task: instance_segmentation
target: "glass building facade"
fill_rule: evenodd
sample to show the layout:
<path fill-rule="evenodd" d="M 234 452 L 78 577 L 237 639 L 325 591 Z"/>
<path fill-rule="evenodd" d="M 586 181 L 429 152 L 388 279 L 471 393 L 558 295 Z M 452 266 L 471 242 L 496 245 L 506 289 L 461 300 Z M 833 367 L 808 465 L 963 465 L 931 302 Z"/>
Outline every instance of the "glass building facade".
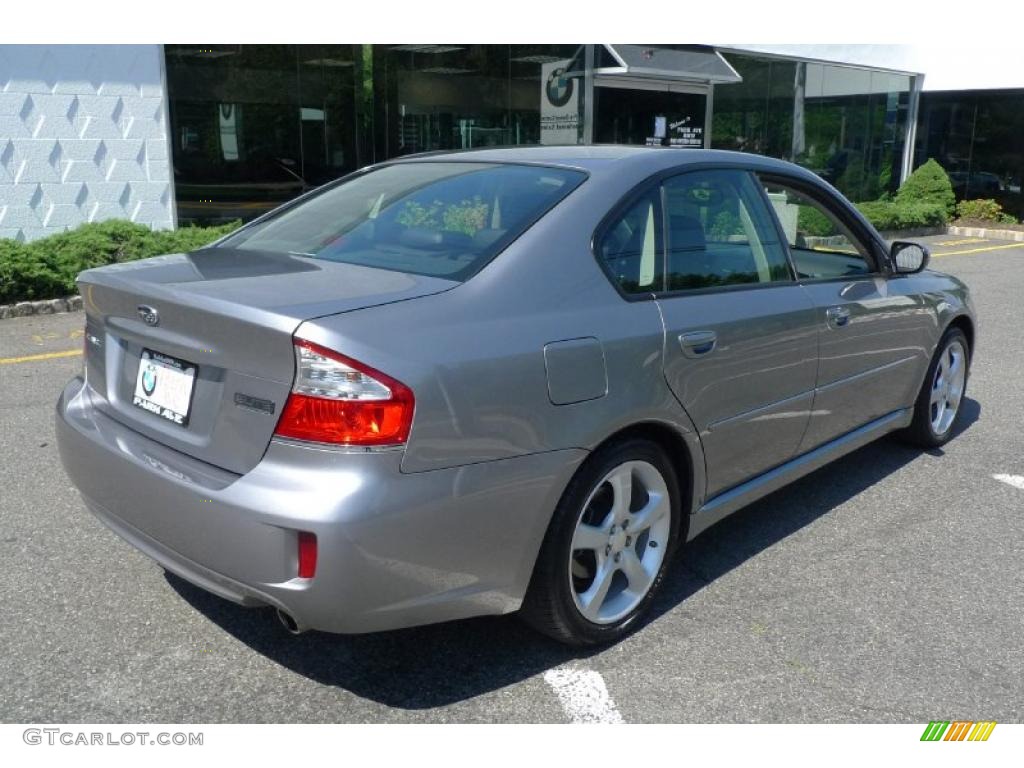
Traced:
<path fill-rule="evenodd" d="M 363 112 L 363 46 L 336 45 L 165 45 L 173 172 L 179 222 L 249 219 L 309 189 L 366 164 Z"/>
<path fill-rule="evenodd" d="M 743 79 L 741 83 L 715 87 L 712 126 L 712 147 L 747 151 L 791 161 L 818 173 L 855 202 L 874 200 L 899 188 L 909 121 L 912 76 L 823 63 L 777 59 L 730 53 L 727 58 Z"/>
<path fill-rule="evenodd" d="M 914 92 L 912 75 L 693 46 L 509 45 L 165 45 L 175 195 L 179 223 L 251 218 L 304 191 L 370 163 L 417 152 L 495 146 L 597 142 L 717 148 L 754 152 L 794 161 L 824 176 L 855 201 L 874 199 L 897 188 L 910 162 L 906 146 Z"/>
<path fill-rule="evenodd" d="M 542 79 L 558 65 L 565 66 L 581 47 L 575 45 L 398 45 L 394 46 L 373 46 L 374 156 L 379 160 L 416 152 L 541 143 Z M 578 141 L 578 132 L 572 133 L 571 142 Z"/>
<path fill-rule="evenodd" d="M 949 172 L 958 199 L 990 198 L 998 201 L 1006 211 L 1019 218 L 1024 216 L 1024 196 L 1021 189 L 1024 176 L 1024 89 L 975 91 L 933 92 L 922 93 L 914 158 L 915 167 L 932 157 Z"/>

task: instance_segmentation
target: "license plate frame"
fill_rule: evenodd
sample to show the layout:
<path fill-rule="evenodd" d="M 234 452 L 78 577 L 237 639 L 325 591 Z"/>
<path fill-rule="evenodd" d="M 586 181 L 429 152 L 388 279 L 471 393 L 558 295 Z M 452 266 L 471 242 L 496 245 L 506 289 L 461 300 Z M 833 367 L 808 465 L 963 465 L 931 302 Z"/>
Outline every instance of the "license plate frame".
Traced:
<path fill-rule="evenodd" d="M 198 371 L 196 364 L 144 347 L 140 354 L 134 392 L 131 401 L 133 405 L 178 426 L 185 427 L 189 425 Z"/>

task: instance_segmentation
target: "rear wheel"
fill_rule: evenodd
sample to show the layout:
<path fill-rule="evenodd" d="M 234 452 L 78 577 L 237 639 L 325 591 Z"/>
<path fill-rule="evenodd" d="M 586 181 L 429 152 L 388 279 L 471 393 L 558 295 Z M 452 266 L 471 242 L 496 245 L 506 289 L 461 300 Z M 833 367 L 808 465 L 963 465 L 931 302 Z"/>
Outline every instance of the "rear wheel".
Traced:
<path fill-rule="evenodd" d="M 592 456 L 577 473 L 558 505 L 544 541 L 522 612 L 523 618 L 541 632 L 571 645 L 586 645 L 616 640 L 628 632 L 646 609 L 659 586 L 679 536 L 680 496 L 676 475 L 666 454 L 656 443 L 635 439 L 607 447 Z"/>
<path fill-rule="evenodd" d="M 911 443 L 927 448 L 939 447 L 951 439 L 965 392 L 970 362 L 970 352 L 966 335 L 958 328 L 949 328 L 941 339 L 917 399 L 912 423 L 901 435 Z"/>

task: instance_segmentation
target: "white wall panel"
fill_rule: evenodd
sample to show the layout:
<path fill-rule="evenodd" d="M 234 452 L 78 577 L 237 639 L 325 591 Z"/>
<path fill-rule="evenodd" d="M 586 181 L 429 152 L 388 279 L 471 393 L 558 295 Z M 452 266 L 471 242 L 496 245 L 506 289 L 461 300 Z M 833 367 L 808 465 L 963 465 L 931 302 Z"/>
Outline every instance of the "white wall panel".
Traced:
<path fill-rule="evenodd" d="M 125 218 L 157 229 L 174 226 L 173 192 L 168 148 L 166 104 L 162 71 L 162 51 L 158 45 L 0 45 L 0 236 L 28 240 L 105 218 Z"/>

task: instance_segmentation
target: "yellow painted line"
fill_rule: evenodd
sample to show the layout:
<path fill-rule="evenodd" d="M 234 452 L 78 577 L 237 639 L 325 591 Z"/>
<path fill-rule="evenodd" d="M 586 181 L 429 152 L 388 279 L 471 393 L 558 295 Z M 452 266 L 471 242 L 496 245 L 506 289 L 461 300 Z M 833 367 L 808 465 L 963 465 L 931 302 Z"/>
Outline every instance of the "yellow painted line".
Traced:
<path fill-rule="evenodd" d="M 69 350 L 58 352 L 44 353 L 18 357 L 0 358 L 0 365 L 7 364 L 13 364 L 54 359 L 60 358 L 64 358 L 81 355 L 83 350 L 78 349 L 76 350 Z"/>
<path fill-rule="evenodd" d="M 950 241 L 936 242 L 935 245 L 940 246 L 951 246 L 987 242 L 987 240 L 983 238 L 966 238 L 968 239 L 954 240 Z"/>
<path fill-rule="evenodd" d="M 961 255 L 1015 248 L 1024 249 L 1024 242 L 1014 242 L 1016 243 L 1007 244 L 955 251 L 940 253 L 935 253 L 931 255 L 934 257 L 942 257 L 956 255 Z"/>

